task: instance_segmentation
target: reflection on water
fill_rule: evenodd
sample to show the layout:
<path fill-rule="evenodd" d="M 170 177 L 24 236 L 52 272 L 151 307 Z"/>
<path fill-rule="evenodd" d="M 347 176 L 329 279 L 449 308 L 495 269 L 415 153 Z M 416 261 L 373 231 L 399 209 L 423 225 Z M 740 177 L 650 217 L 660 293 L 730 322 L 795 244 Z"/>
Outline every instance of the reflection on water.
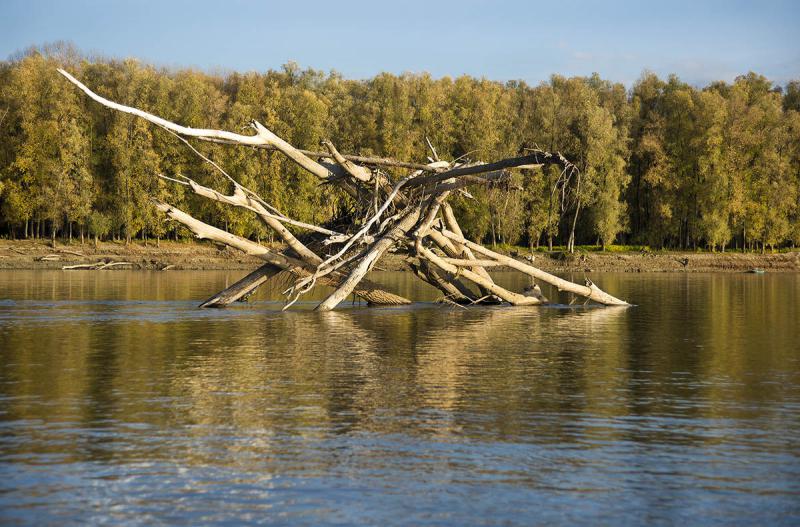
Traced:
<path fill-rule="evenodd" d="M 234 272 L 4 272 L 0 273 L 0 510 L 2 523 L 175 523 L 404 524 L 659 523 L 796 523 L 800 520 L 800 328 L 800 275 L 605 275 L 593 277 L 605 290 L 639 304 L 634 308 L 451 308 L 424 302 L 407 307 L 371 309 L 354 306 L 328 313 L 313 313 L 313 296 L 300 309 L 282 313 L 275 291 L 265 291 L 254 303 L 221 310 L 197 310 L 197 302 L 242 275 Z M 410 274 L 389 273 L 376 277 L 400 293 L 430 301 L 437 293 L 418 288 Z M 512 286 L 517 278 L 504 275 L 498 279 Z"/>

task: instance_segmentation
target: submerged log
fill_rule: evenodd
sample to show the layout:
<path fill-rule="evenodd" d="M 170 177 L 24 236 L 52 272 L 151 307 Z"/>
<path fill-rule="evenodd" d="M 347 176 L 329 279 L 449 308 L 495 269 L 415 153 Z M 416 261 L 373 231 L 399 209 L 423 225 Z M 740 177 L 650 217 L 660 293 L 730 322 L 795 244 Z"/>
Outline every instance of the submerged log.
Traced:
<path fill-rule="evenodd" d="M 467 269 L 461 269 L 446 262 L 432 251 L 419 244 L 418 249 L 418 253 L 429 261 L 434 265 L 449 273 L 462 276 L 468 280 L 485 289 L 492 294 L 509 303 L 516 306 L 533 305 L 541 304 L 541 301 L 535 297 L 528 297 L 521 294 L 509 291 L 491 282 L 480 275 Z"/>
<path fill-rule="evenodd" d="M 215 308 L 224 307 L 253 293 L 258 287 L 271 278 L 282 271 L 280 267 L 267 263 L 247 275 L 232 285 L 203 302 L 199 307 L 208 308 L 214 307 Z"/>
<path fill-rule="evenodd" d="M 629 305 L 628 303 L 604 292 L 591 282 L 587 280 L 587 284 L 583 286 L 566 280 L 514 259 L 497 253 L 445 229 L 442 234 L 449 239 L 457 241 L 474 250 L 525 274 L 557 287 L 559 291 L 567 291 L 590 299 L 605 305 Z"/>
<path fill-rule="evenodd" d="M 430 265 L 426 260 L 421 260 L 419 266 L 411 264 L 412 269 L 419 278 L 438 289 L 444 294 L 443 299 L 463 305 L 476 303 L 478 299 L 473 292 L 466 287 L 460 280 L 456 280 L 452 275 L 442 275 L 435 266 Z"/>
<path fill-rule="evenodd" d="M 259 244 L 217 228 L 200 221 L 178 209 L 158 200 L 153 200 L 157 208 L 163 212 L 169 217 L 179 222 L 191 230 L 197 238 L 210 240 L 227 245 L 240 250 L 250 255 L 255 256 L 282 270 L 288 271 L 300 278 L 306 278 L 311 272 L 311 266 L 293 257 L 273 251 Z M 377 305 L 400 305 L 411 304 L 410 300 L 386 291 L 368 280 L 364 280 L 353 292 L 370 304 Z M 338 287 L 344 279 L 341 273 L 335 272 L 330 277 L 326 276 L 321 278 L 322 284 Z"/>
<path fill-rule="evenodd" d="M 414 209 L 406 215 L 395 227 L 376 242 L 364 256 L 360 258 L 358 264 L 353 269 L 345 281 L 317 307 L 318 310 L 325 311 L 331 310 L 349 295 L 364 278 L 376 261 L 413 226 L 419 217 L 419 209 Z"/>
<path fill-rule="evenodd" d="M 503 302 L 518 306 L 538 305 L 548 302 L 537 283 L 518 293 L 497 285 L 487 269 L 502 266 L 518 271 L 536 280 L 605 305 L 629 305 L 587 281 L 585 285 L 574 283 L 489 249 L 465 237 L 449 202 L 452 195 L 465 192 L 472 185 L 492 185 L 496 188 L 510 188 L 508 170 L 556 165 L 561 172 L 553 188 L 554 192 L 574 176 L 580 182 L 580 171 L 561 154 L 535 150 L 523 155 L 487 163 L 460 163 L 441 160 L 434 146 L 426 140 L 432 156 L 427 164 L 381 158 L 341 154 L 331 141 L 323 141 L 324 151 L 298 149 L 255 120 L 250 121 L 251 136 L 222 130 L 192 128 L 178 124 L 137 108 L 124 105 L 101 97 L 64 70 L 58 72 L 95 101 L 111 109 L 142 118 L 170 132 L 224 176 L 233 191 L 219 191 L 182 176 L 158 176 L 189 188 L 198 196 L 252 212 L 287 246 L 277 251 L 204 222 L 162 201 L 153 200 L 155 207 L 171 219 L 185 225 L 196 237 L 223 244 L 259 258 L 264 264 L 234 284 L 203 302 L 200 307 L 221 307 L 248 296 L 277 273 L 286 272 L 294 283 L 286 290 L 287 308 L 319 284 L 334 288 L 316 308 L 321 311 L 332 310 L 353 293 L 371 305 L 404 305 L 411 301 L 388 291 L 369 280 L 368 273 L 388 251 L 401 251 L 417 263 L 411 264 L 416 276 L 443 292 L 445 301 L 464 305 Z M 336 230 L 290 219 L 195 148 L 188 139 L 276 150 L 329 187 L 334 187 L 349 196 L 356 206 L 337 220 Z M 393 178 L 376 167 L 414 170 L 406 176 Z"/>

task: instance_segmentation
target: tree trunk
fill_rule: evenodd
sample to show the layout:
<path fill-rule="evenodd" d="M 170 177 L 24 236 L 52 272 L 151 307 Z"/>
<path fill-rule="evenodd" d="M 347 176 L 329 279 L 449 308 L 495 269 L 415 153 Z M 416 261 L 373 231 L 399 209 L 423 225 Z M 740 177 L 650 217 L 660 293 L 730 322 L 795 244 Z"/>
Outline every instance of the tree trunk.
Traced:
<path fill-rule="evenodd" d="M 494 252 L 468 240 L 458 237 L 453 232 L 443 231 L 444 236 L 463 243 L 475 251 L 490 257 L 512 268 L 537 279 L 555 286 L 560 291 L 568 291 L 589 298 L 605 305 L 629 305 L 628 303 L 604 292 L 587 279 L 587 285 L 583 286 L 576 284 L 509 257 Z"/>
<path fill-rule="evenodd" d="M 206 308 L 210 308 L 223 307 L 242 298 L 250 295 L 262 284 L 283 270 L 279 267 L 268 263 L 260 267 L 232 285 L 203 302 L 199 307 Z"/>
<path fill-rule="evenodd" d="M 407 213 L 403 219 L 390 231 L 374 244 L 372 248 L 361 258 L 358 264 L 351 272 L 347 278 L 336 290 L 317 306 L 316 310 L 325 311 L 331 310 L 351 294 L 356 286 L 364 277 L 371 268 L 374 262 L 381 256 L 401 237 L 412 228 L 419 218 L 421 212 L 419 207 L 415 207 L 411 212 Z"/>
<path fill-rule="evenodd" d="M 419 254 L 444 271 L 456 275 L 460 275 L 479 286 L 486 289 L 499 298 L 516 306 L 531 305 L 536 305 L 542 303 L 538 298 L 525 296 L 520 294 L 511 292 L 485 279 L 481 276 L 467 269 L 460 268 L 448 263 L 418 242 L 417 247 Z"/>

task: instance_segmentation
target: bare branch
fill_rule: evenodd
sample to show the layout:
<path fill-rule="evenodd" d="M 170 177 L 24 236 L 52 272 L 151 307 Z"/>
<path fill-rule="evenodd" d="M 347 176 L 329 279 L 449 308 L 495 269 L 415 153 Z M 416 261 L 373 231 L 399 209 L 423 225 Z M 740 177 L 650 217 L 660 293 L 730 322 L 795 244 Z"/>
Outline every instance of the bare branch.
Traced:
<path fill-rule="evenodd" d="M 331 141 L 325 139 L 322 143 L 329 151 L 334 160 L 346 170 L 353 177 L 363 182 L 368 182 L 372 179 L 371 172 L 365 168 L 357 165 L 340 154 Z"/>
<path fill-rule="evenodd" d="M 343 300 L 349 296 L 356 286 L 364 277 L 378 259 L 401 237 L 417 222 L 421 209 L 417 207 L 411 211 L 388 233 L 375 243 L 373 247 L 361 258 L 358 264 L 351 272 L 347 279 L 336 290 L 317 306 L 317 310 L 324 311 L 332 310 Z"/>
<path fill-rule="evenodd" d="M 505 159 L 490 163 L 460 167 L 416 179 L 409 187 L 414 187 L 440 183 L 451 178 L 484 173 L 533 164 L 540 165 L 554 164 L 562 166 L 574 166 L 561 155 L 540 151 L 535 152 L 535 153 L 519 157 Z"/>
<path fill-rule="evenodd" d="M 568 291 L 590 299 L 605 305 L 629 305 L 628 303 L 604 292 L 590 281 L 584 286 L 568 281 L 529 265 L 490 250 L 476 243 L 470 241 L 446 229 L 441 232 L 445 237 L 463 244 L 476 252 L 492 258 L 503 263 L 509 267 L 556 287 L 560 291 Z"/>
<path fill-rule="evenodd" d="M 199 239 L 207 239 L 233 247 L 282 269 L 290 271 L 298 276 L 306 276 L 313 268 L 302 261 L 271 250 L 261 245 L 207 224 L 166 203 L 153 199 L 155 206 L 169 217 L 179 222 L 191 230 Z M 384 290 L 367 280 L 363 280 L 352 292 L 364 299 L 369 303 L 383 305 L 399 305 L 410 304 L 409 300 Z M 323 283 L 337 288 L 345 277 L 337 272 L 329 279 L 323 278 Z"/>
<path fill-rule="evenodd" d="M 87 87 L 66 71 L 59 68 L 59 72 L 96 102 L 118 111 L 140 117 L 148 121 L 173 131 L 181 135 L 205 139 L 209 138 L 229 141 L 239 144 L 251 146 L 269 145 L 268 141 L 262 135 L 258 134 L 251 136 L 247 136 L 231 132 L 211 129 L 201 129 L 182 126 L 141 110 L 111 101 L 97 94 Z"/>
<path fill-rule="evenodd" d="M 451 273 L 457 276 L 462 276 L 466 279 L 487 290 L 503 300 L 516 306 L 529 305 L 536 305 L 542 302 L 534 297 L 529 297 L 516 293 L 511 292 L 487 280 L 481 276 L 467 269 L 457 267 L 445 261 L 423 245 L 421 239 L 418 239 L 416 245 L 418 254 L 446 272 Z"/>

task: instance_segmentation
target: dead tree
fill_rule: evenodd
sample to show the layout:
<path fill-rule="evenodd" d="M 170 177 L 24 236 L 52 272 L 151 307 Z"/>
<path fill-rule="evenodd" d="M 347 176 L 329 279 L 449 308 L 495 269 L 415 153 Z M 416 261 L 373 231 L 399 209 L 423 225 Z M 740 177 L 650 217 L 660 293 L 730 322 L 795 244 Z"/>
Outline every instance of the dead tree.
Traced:
<path fill-rule="evenodd" d="M 502 266 L 521 272 L 536 280 L 604 305 L 628 305 L 624 301 L 604 292 L 587 279 L 585 286 L 565 280 L 525 263 L 488 249 L 464 237 L 448 200 L 454 193 L 463 192 L 468 186 L 504 184 L 509 181 L 509 169 L 554 166 L 560 169 L 562 182 L 580 174 L 577 168 L 561 155 L 535 150 L 525 155 L 488 163 L 457 163 L 440 160 L 431 144 L 431 163 L 422 164 L 382 158 L 340 154 L 330 141 L 323 142 L 324 151 L 301 150 L 288 143 L 255 120 L 248 123 L 253 133 L 249 135 L 214 129 L 199 129 L 182 126 L 141 110 L 114 102 L 99 96 L 67 72 L 59 69 L 60 73 L 95 101 L 111 109 L 140 117 L 174 134 L 204 160 L 226 177 L 232 189 L 230 195 L 205 186 L 184 176 L 158 176 L 186 187 L 199 196 L 251 211 L 286 244 L 285 250 L 276 251 L 203 222 L 166 203 L 154 200 L 155 206 L 170 218 L 184 225 L 198 237 L 233 247 L 264 261 L 263 265 L 238 282 L 204 302 L 201 307 L 221 307 L 251 294 L 257 287 L 278 274 L 290 277 L 290 286 L 285 290 L 287 308 L 320 283 L 334 289 L 318 306 L 317 310 L 330 310 L 353 294 L 373 305 L 407 305 L 410 300 L 384 290 L 365 277 L 387 251 L 394 250 L 407 254 L 415 275 L 442 292 L 446 300 L 462 304 L 505 303 L 517 306 L 542 304 L 545 300 L 536 288 L 534 294 L 511 291 L 495 283 L 487 269 Z M 278 151 L 324 183 L 338 187 L 370 212 L 362 221 L 353 221 L 341 232 L 291 219 L 280 212 L 193 147 L 186 138 L 233 145 L 241 145 Z M 412 170 L 404 177 L 392 180 L 378 167 Z"/>

